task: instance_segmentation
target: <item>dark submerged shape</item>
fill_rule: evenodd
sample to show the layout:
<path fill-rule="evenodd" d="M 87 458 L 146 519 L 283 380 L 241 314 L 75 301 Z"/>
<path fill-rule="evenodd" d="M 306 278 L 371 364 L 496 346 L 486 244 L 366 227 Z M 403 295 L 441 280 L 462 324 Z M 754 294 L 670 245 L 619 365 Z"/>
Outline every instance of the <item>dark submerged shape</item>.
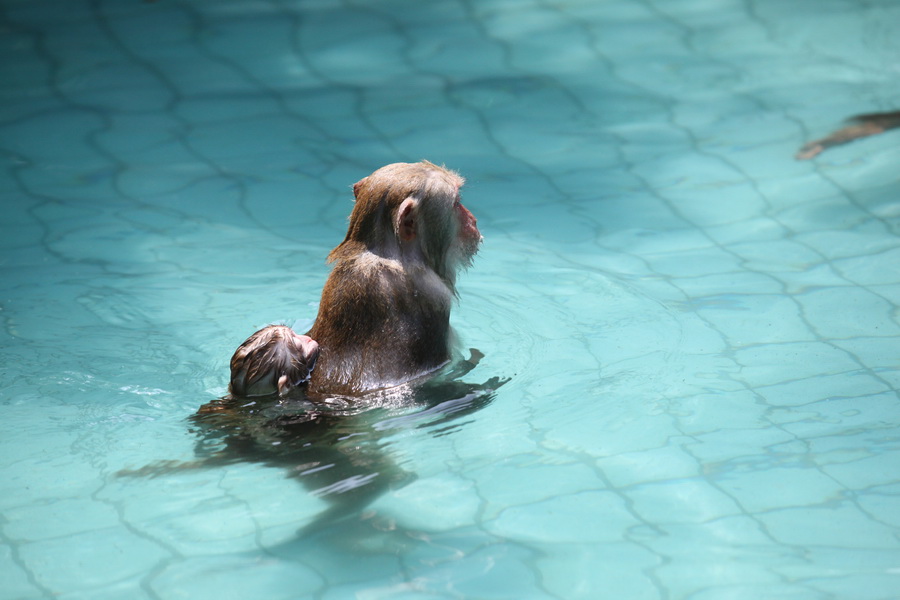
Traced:
<path fill-rule="evenodd" d="M 387 490 L 399 488 L 415 480 L 416 476 L 398 465 L 389 437 L 398 430 L 424 429 L 435 435 L 445 435 L 466 424 L 463 418 L 493 402 L 496 388 L 506 382 L 495 377 L 482 384 L 470 384 L 457 380 L 478 365 L 481 354 L 473 349 L 471 358 L 456 363 L 432 377 L 361 397 L 338 397 L 312 402 L 299 393 L 282 399 L 273 395 L 251 401 L 245 398 L 227 397 L 207 403 L 190 419 L 199 438 L 196 447 L 197 462 L 183 464 L 197 469 L 250 461 L 286 469 L 287 475 L 303 484 L 311 494 L 328 502 L 329 506 L 299 532 L 304 535 L 318 531 L 342 519 L 354 516 Z M 169 463 L 142 473 L 152 475 L 178 470 Z"/>
<path fill-rule="evenodd" d="M 798 160 L 805 160 L 813 158 L 828 148 L 846 143 L 861 138 L 879 134 L 891 129 L 900 127 L 900 111 L 893 112 L 862 114 L 847 119 L 851 124 L 840 129 L 823 138 L 809 142 L 802 147 L 795 156 Z"/>
<path fill-rule="evenodd" d="M 196 461 L 160 461 L 135 470 L 119 471 L 118 476 L 158 477 L 196 469 L 216 468 L 238 463 L 253 462 L 285 469 L 288 477 L 295 479 L 307 488 L 311 494 L 327 502 L 329 507 L 318 514 L 298 532 L 302 537 L 319 532 L 341 521 L 359 515 L 364 508 L 387 490 L 401 487 L 415 480 L 417 476 L 399 466 L 390 438 L 398 430 L 420 429 L 433 435 L 448 435 L 466 423 L 464 418 L 493 402 L 497 388 L 506 382 L 495 377 L 479 385 L 458 380 L 477 366 L 482 354 L 472 349 L 470 359 L 458 361 L 431 376 L 393 388 L 355 397 L 333 397 L 312 402 L 297 388 L 287 398 L 274 394 L 250 399 L 230 395 L 205 404 L 190 419 L 193 432 L 199 437 L 195 447 Z"/>

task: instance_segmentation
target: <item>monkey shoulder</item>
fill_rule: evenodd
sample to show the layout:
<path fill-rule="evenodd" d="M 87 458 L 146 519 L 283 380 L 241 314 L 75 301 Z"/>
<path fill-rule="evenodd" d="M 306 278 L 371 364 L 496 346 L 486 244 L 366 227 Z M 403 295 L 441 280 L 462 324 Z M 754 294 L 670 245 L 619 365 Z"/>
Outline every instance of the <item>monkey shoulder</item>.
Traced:
<path fill-rule="evenodd" d="M 452 292 L 446 283 L 433 271 L 416 263 L 408 265 L 396 258 L 380 256 L 370 251 L 366 251 L 355 257 L 336 266 L 334 273 L 336 279 L 344 284 L 353 283 L 365 293 L 376 295 L 394 295 L 399 291 L 404 291 L 412 295 L 423 293 L 453 296 Z"/>
<path fill-rule="evenodd" d="M 358 297 L 363 297 L 384 294 L 402 284 L 405 275 L 403 267 L 400 261 L 388 258 L 380 257 L 370 252 L 364 252 L 358 256 L 340 262 L 333 271 L 332 277 L 345 293 Z"/>

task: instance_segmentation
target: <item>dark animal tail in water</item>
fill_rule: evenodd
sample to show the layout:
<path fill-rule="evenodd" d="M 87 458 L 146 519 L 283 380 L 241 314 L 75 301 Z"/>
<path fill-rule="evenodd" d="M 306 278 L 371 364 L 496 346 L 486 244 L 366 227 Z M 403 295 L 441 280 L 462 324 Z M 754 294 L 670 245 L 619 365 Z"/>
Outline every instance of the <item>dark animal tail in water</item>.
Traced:
<path fill-rule="evenodd" d="M 847 119 L 851 124 L 832 133 L 827 137 L 809 142 L 802 147 L 795 156 L 799 160 L 805 160 L 813 158 L 828 148 L 847 143 L 856 139 L 882 133 L 890 129 L 900 127 L 900 111 L 881 113 L 874 113 L 859 115 Z"/>

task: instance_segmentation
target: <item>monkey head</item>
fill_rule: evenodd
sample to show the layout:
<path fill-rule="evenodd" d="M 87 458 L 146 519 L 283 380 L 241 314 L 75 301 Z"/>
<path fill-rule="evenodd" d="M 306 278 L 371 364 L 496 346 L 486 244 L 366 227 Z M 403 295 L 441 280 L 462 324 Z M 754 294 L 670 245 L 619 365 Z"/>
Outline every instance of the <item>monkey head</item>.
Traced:
<path fill-rule="evenodd" d="M 466 181 L 455 172 L 426 161 L 418 163 L 395 163 L 379 169 L 353 186 L 356 203 L 352 213 L 345 242 L 361 244 L 368 249 L 393 258 L 421 261 L 453 287 L 457 270 L 470 266 L 483 238 L 477 227 L 476 218 L 461 204 L 460 189 Z"/>

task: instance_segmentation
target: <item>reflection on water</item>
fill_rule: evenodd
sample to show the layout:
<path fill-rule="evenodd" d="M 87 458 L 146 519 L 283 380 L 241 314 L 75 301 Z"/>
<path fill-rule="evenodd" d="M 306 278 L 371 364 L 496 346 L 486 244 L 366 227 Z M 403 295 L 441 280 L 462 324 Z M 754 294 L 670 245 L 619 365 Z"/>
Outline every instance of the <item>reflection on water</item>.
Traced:
<path fill-rule="evenodd" d="M 311 494 L 327 502 L 329 506 L 302 530 L 301 534 L 321 529 L 337 521 L 357 514 L 385 491 L 401 487 L 415 480 L 417 474 L 406 471 L 394 461 L 388 435 L 402 429 L 423 428 L 442 436 L 466 423 L 459 418 L 471 414 L 489 404 L 495 398 L 495 390 L 506 381 L 495 377 L 479 385 L 459 380 L 476 366 L 482 355 L 473 349 L 471 359 L 456 362 L 433 377 L 359 397 L 332 397 L 313 401 L 304 395 L 280 398 L 275 395 L 252 399 L 228 396 L 206 403 L 190 419 L 193 431 L 199 436 L 195 449 L 197 460 L 189 462 L 161 461 L 133 471 L 122 471 L 120 475 L 155 477 L 188 469 L 219 467 L 242 462 L 255 462 L 284 469 L 307 488 Z"/>

